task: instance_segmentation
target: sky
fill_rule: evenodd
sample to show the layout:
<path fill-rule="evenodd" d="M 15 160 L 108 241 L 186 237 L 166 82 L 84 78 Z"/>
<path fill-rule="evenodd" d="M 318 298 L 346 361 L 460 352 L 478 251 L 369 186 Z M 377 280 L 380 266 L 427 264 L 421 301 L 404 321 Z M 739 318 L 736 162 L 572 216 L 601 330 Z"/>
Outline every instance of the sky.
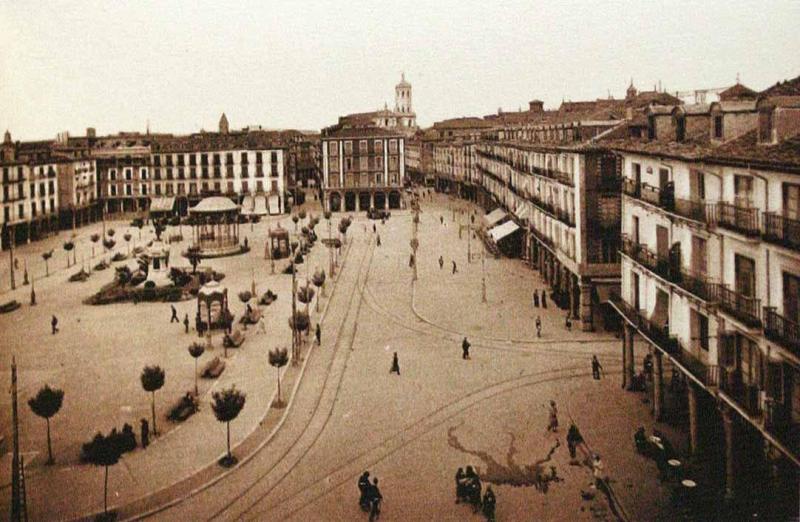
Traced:
<path fill-rule="evenodd" d="M 225 111 L 232 129 L 250 125 L 318 130 L 337 121 L 338 115 L 394 106 L 394 89 L 402 70 L 413 87 L 413 108 L 422 127 L 449 117 L 478 116 L 525 107 L 530 99 L 543 99 L 546 108 L 556 108 L 563 99 L 578 101 L 610 96 L 623 97 L 631 78 L 639 89 L 652 89 L 658 82 L 669 91 L 734 85 L 738 73 L 742 83 L 759 91 L 778 81 L 800 76 L 800 1 L 765 2 L 715 1 L 491 1 L 331 1 L 147 2 L 52 2 L 0 0 L 0 131 L 10 130 L 15 140 L 50 139 L 63 130 L 81 136 L 87 127 L 96 127 L 98 134 L 145 130 L 149 120 L 151 132 L 185 133 L 216 129 L 220 114 Z"/>

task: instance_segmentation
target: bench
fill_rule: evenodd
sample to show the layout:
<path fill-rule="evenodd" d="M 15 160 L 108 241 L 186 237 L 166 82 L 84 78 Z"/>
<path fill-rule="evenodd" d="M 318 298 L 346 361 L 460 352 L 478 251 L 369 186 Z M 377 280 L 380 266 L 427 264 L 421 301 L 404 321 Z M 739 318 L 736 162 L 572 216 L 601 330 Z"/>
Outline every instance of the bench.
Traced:
<path fill-rule="evenodd" d="M 230 348 L 238 348 L 243 343 L 245 339 L 245 335 L 239 329 L 235 329 L 230 335 L 226 334 L 223 339 L 223 346 Z"/>
<path fill-rule="evenodd" d="M 219 377 L 225 368 L 225 362 L 218 357 L 215 357 L 205 365 L 202 371 L 201 376 L 204 378 L 215 378 Z"/>
<path fill-rule="evenodd" d="M 169 419 L 173 421 L 180 422 L 185 420 L 198 411 L 198 406 L 197 399 L 189 393 L 187 393 L 175 404 L 170 409 L 168 416 Z"/>
<path fill-rule="evenodd" d="M 252 308 L 250 314 L 244 314 L 239 321 L 242 324 L 257 324 L 262 317 L 263 313 L 259 308 Z"/>

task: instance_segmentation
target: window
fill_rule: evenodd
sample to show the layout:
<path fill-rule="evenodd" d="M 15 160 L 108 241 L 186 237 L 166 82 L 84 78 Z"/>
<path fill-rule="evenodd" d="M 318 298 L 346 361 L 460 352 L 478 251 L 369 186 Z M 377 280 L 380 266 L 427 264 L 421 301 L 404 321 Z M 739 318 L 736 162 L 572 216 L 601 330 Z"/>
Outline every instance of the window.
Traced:
<path fill-rule="evenodd" d="M 376 168 L 382 170 L 384 169 L 383 156 L 376 156 L 375 158 L 375 162 Z"/>
<path fill-rule="evenodd" d="M 204 153 L 205 154 L 201 154 L 201 165 L 203 166 L 207 166 L 208 164 L 208 155 Z"/>
<path fill-rule="evenodd" d="M 735 291 L 747 297 L 755 297 L 756 292 L 755 273 L 755 264 L 754 260 L 737 254 L 735 256 Z"/>
<path fill-rule="evenodd" d="M 37 213 L 37 207 L 36 202 L 31 202 L 31 215 L 34 219 L 36 217 Z"/>
<path fill-rule="evenodd" d="M 392 171 L 396 171 L 398 168 L 398 158 L 395 156 L 393 156 L 389 158 L 389 170 Z"/>
<path fill-rule="evenodd" d="M 127 167 L 124 171 L 125 179 L 127 180 L 131 180 L 132 178 L 132 169 L 128 168 Z"/>
<path fill-rule="evenodd" d="M 648 116 L 648 140 L 652 140 L 656 139 L 656 130 L 655 117 L 653 116 Z"/>
<path fill-rule="evenodd" d="M 379 174 L 375 174 L 375 184 L 377 185 L 381 184 L 381 174 L 377 173 Z"/>
<path fill-rule="evenodd" d="M 691 308 L 690 315 L 690 332 L 692 344 L 693 347 L 697 347 L 706 352 L 709 350 L 709 342 L 708 317 Z"/>
<path fill-rule="evenodd" d="M 233 165 L 234 162 L 232 153 L 226 153 L 226 160 L 225 158 L 226 165 Z"/>
<path fill-rule="evenodd" d="M 272 163 L 271 166 L 271 176 L 273 177 L 277 177 L 278 175 L 278 164 L 276 163 Z"/>
<path fill-rule="evenodd" d="M 276 151 L 272 151 L 271 154 L 271 163 L 277 163 L 278 161 L 278 155 Z"/>
<path fill-rule="evenodd" d="M 398 144 L 396 139 L 391 139 L 393 140 L 389 140 L 389 153 L 394 154 L 398 153 Z"/>
<path fill-rule="evenodd" d="M 359 158 L 359 170 L 362 172 L 366 172 L 368 169 L 368 158 L 364 156 L 360 157 Z M 365 149 L 366 147 L 366 142 L 364 142 L 365 144 Z"/>
<path fill-rule="evenodd" d="M 786 319 L 795 323 L 800 323 L 800 276 L 795 275 L 784 271 L 783 276 L 783 314 Z"/>
<path fill-rule="evenodd" d="M 18 207 L 18 218 L 20 219 L 24 218 L 25 215 L 24 206 L 23 204 L 19 204 Z"/>
<path fill-rule="evenodd" d="M 117 194 L 117 189 L 116 185 L 112 185 L 111 187 L 110 185 L 110 195 L 112 196 L 116 196 Z"/>
<path fill-rule="evenodd" d="M 338 142 L 332 141 L 328 143 L 329 154 L 332 156 L 337 156 L 338 154 Z"/>
<path fill-rule="evenodd" d="M 792 220 L 800 220 L 800 185 L 785 183 L 783 185 L 783 216 Z"/>
<path fill-rule="evenodd" d="M 375 154 L 382 154 L 383 152 L 383 141 L 381 140 L 374 140 L 373 145 L 373 150 Z"/>
<path fill-rule="evenodd" d="M 260 152 L 256 152 L 256 162 L 257 164 L 261 164 L 262 162 L 262 153 Z"/>
<path fill-rule="evenodd" d="M 242 152 L 244 153 L 241 153 L 241 164 L 244 165 L 248 164 L 248 156 L 246 152 Z"/>
<path fill-rule="evenodd" d="M 352 158 L 346 157 L 344 162 L 345 172 L 349 172 L 352 171 Z"/>
<path fill-rule="evenodd" d="M 190 156 L 189 154 L 189 165 L 192 166 L 196 166 L 197 164 L 197 158 L 195 154 L 191 154 Z"/>
<path fill-rule="evenodd" d="M 723 115 L 717 115 L 713 117 L 714 131 L 714 138 L 719 139 L 723 139 Z"/>
<path fill-rule="evenodd" d="M 50 205 L 49 207 L 51 212 L 55 211 L 55 206 L 54 201 L 56 201 L 52 198 L 48 201 L 50 201 Z"/>
<path fill-rule="evenodd" d="M 366 140 L 360 140 L 359 143 L 359 154 L 363 155 L 367 154 L 368 141 Z"/>
<path fill-rule="evenodd" d="M 146 195 L 147 193 L 147 185 L 143 184 L 141 185 L 141 189 L 140 193 L 143 195 Z"/>
<path fill-rule="evenodd" d="M 116 169 L 112 169 L 114 168 L 110 169 L 109 170 L 109 179 L 112 180 L 116 180 L 116 176 L 117 172 Z"/>
<path fill-rule="evenodd" d="M 156 184 L 155 187 L 155 194 L 157 195 L 161 195 L 162 191 L 161 190 L 161 186 L 160 184 Z"/>
<path fill-rule="evenodd" d="M 181 167 L 185 166 L 185 159 L 183 154 L 181 154 L 177 156 L 177 164 L 180 168 Z"/>
<path fill-rule="evenodd" d="M 147 175 L 148 173 L 146 168 L 141 168 L 140 171 L 140 176 L 143 180 L 147 179 Z"/>
<path fill-rule="evenodd" d="M 753 178 L 741 175 L 735 175 L 734 179 L 735 199 L 735 205 L 742 207 L 751 207 L 753 200 Z"/>
<path fill-rule="evenodd" d="M 344 142 L 344 150 L 345 154 L 349 155 L 352 154 L 352 141 L 347 140 L 347 141 Z"/>
<path fill-rule="evenodd" d="M 678 142 L 682 142 L 685 140 L 686 126 L 686 122 L 685 117 L 679 116 L 676 120 L 676 139 Z"/>
<path fill-rule="evenodd" d="M 213 165 L 215 166 L 219 166 L 221 162 L 220 163 L 221 158 L 220 154 L 215 153 L 214 155 L 213 153 Z"/>
<path fill-rule="evenodd" d="M 769 111 L 761 111 L 759 114 L 759 141 L 762 143 L 772 143 L 773 114 L 771 110 Z"/>

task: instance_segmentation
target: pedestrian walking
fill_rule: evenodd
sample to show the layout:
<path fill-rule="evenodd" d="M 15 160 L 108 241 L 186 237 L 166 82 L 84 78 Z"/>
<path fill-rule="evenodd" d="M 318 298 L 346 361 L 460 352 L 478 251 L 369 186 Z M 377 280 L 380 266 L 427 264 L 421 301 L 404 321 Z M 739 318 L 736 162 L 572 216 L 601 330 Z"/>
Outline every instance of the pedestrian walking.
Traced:
<path fill-rule="evenodd" d="M 174 305 L 170 305 L 171 307 L 171 314 L 170 325 L 171 323 L 176 322 L 180 324 L 180 321 L 177 314 L 177 311 Z"/>
<path fill-rule="evenodd" d="M 539 307 L 539 297 L 538 290 L 534 290 L 533 295 L 533 301 L 534 307 Z"/>
<path fill-rule="evenodd" d="M 443 217 L 444 216 L 440 215 L 440 224 L 444 225 L 442 224 L 444 224 Z"/>
<path fill-rule="evenodd" d="M 373 223 L 372 227 L 373 231 L 373 233 L 376 233 L 376 225 Z"/>
<path fill-rule="evenodd" d="M 315 330 L 315 334 L 316 344 L 321 347 L 321 327 L 319 323 L 317 323 L 316 326 Z"/>
<path fill-rule="evenodd" d="M 598 380 L 601 378 L 601 372 L 603 369 L 596 355 L 593 355 L 591 363 L 592 369 L 593 379 Z"/>
<path fill-rule="evenodd" d="M 453 274 L 457 273 L 457 266 L 455 260 L 453 260 L 452 263 L 452 274 Z"/>
<path fill-rule="evenodd" d="M 571 464 L 576 462 L 576 451 L 578 444 L 583 442 L 582 436 L 574 422 L 571 422 L 568 432 L 566 437 L 571 460 Z"/>
<path fill-rule="evenodd" d="M 141 444 L 144 450 L 149 444 L 149 424 L 147 419 L 143 418 L 140 420 L 140 424 L 141 430 L 140 428 Z"/>
<path fill-rule="evenodd" d="M 556 432 L 558 429 L 558 413 L 556 404 L 554 400 L 551 400 L 549 407 L 549 421 L 547 430 L 549 431 Z"/>
<path fill-rule="evenodd" d="M 464 488 L 463 483 L 466 478 L 463 468 L 459 467 L 457 471 L 455 476 L 456 492 L 456 499 L 455 503 L 458 504 L 464 495 L 463 492 Z"/>
<path fill-rule="evenodd" d="M 368 497 L 370 486 L 369 471 L 364 471 L 359 478 L 358 483 L 358 488 L 360 493 L 359 504 L 363 511 L 369 511 L 369 497 Z"/>
<path fill-rule="evenodd" d="M 376 246 L 380 247 L 381 245 L 381 241 L 379 233 L 376 237 Z"/>
<path fill-rule="evenodd" d="M 571 330 L 572 323 L 569 311 L 566 316 L 565 322 L 565 326 L 568 331 L 572 331 Z"/>
<path fill-rule="evenodd" d="M 258 325 L 258 333 L 262 334 L 266 334 L 267 333 L 265 321 L 263 315 L 259 318 Z"/>
<path fill-rule="evenodd" d="M 54 335 L 59 331 L 58 326 L 58 321 L 57 317 L 53 314 L 51 321 L 51 326 L 52 334 Z"/>
<path fill-rule="evenodd" d="M 465 337 L 462 342 L 462 359 L 470 359 L 469 351 L 470 347 L 471 346 L 466 337 Z"/>
<path fill-rule="evenodd" d="M 372 522 L 378 519 L 380 515 L 380 505 L 382 501 L 382 495 L 378 487 L 378 481 L 377 477 L 373 479 L 373 483 L 369 489 L 370 507 L 370 512 L 369 521 Z"/>
<path fill-rule="evenodd" d="M 547 308 L 546 295 L 546 289 L 543 289 L 541 293 L 541 307 L 546 309 Z"/>
<path fill-rule="evenodd" d="M 185 333 L 188 333 L 189 331 L 189 324 L 188 313 L 186 313 L 184 318 L 183 322 L 185 329 Z"/>
<path fill-rule="evenodd" d="M 495 513 L 496 499 L 491 486 L 488 486 L 484 495 L 482 503 L 482 513 L 486 518 L 487 522 L 494 522 L 495 518 Z"/>
<path fill-rule="evenodd" d="M 535 325 L 537 333 L 537 337 L 541 337 L 541 332 L 542 326 L 540 317 L 537 315 L 535 322 Z"/>
<path fill-rule="evenodd" d="M 443 268 L 444 261 L 442 256 L 440 255 L 438 262 L 439 262 L 440 270 Z"/>
<path fill-rule="evenodd" d="M 397 352 L 394 352 L 393 357 L 390 373 L 396 373 L 399 377 L 400 373 L 399 361 L 398 357 Z"/>
<path fill-rule="evenodd" d="M 413 253 L 411 253 L 409 259 L 409 267 L 413 268 L 415 263 L 415 257 Z"/>
<path fill-rule="evenodd" d="M 593 475 L 595 482 L 595 486 L 599 488 L 601 484 L 604 477 L 603 476 L 604 467 L 599 454 L 595 454 L 592 464 Z"/>

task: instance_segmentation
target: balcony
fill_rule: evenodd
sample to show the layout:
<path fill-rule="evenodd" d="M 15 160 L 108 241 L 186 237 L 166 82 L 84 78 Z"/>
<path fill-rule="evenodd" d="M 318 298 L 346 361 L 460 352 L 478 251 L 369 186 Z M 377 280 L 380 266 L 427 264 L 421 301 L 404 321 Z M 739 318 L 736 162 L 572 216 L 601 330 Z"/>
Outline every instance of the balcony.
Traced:
<path fill-rule="evenodd" d="M 674 186 L 671 182 L 664 187 L 660 188 L 643 183 L 641 185 L 641 199 L 655 205 L 669 210 L 674 207 Z"/>
<path fill-rule="evenodd" d="M 771 212 L 763 212 L 764 228 L 764 240 L 798 251 L 800 251 L 800 220 L 791 219 Z"/>
<path fill-rule="evenodd" d="M 673 203 L 672 208 L 667 209 L 680 216 L 697 221 L 705 223 L 709 222 L 707 210 L 708 205 L 702 200 L 697 200 L 677 198 L 673 198 Z"/>
<path fill-rule="evenodd" d="M 769 339 L 780 344 L 786 348 L 796 356 L 800 358 L 800 324 L 790 320 L 778 314 L 774 307 L 764 307 L 763 312 L 765 336 Z"/>
<path fill-rule="evenodd" d="M 721 202 L 716 204 L 715 215 L 716 222 L 718 226 L 732 230 L 751 237 L 756 237 L 760 235 L 759 219 L 758 209 L 749 207 L 738 206 L 730 203 Z"/>
<path fill-rule="evenodd" d="M 717 285 L 703 275 L 683 268 L 675 261 L 657 254 L 644 245 L 636 243 L 625 234 L 623 234 L 622 245 L 622 252 L 654 274 L 674 284 L 707 302 L 713 302 L 717 296 L 715 290 Z"/>
<path fill-rule="evenodd" d="M 746 411 L 751 417 L 760 418 L 762 413 L 759 397 L 759 388 L 753 385 L 744 383 L 740 369 L 720 367 L 720 376 L 719 385 L 720 389 Z"/>
<path fill-rule="evenodd" d="M 761 326 L 760 310 L 760 299 L 744 295 L 728 288 L 721 284 L 715 284 L 713 288 L 714 299 L 719 305 L 722 310 L 748 326 L 753 328 L 757 328 Z"/>
<path fill-rule="evenodd" d="M 623 178 L 623 182 L 622 189 L 623 193 L 629 196 L 636 198 L 641 198 L 641 189 L 640 185 L 635 182 L 635 180 L 625 177 L 627 178 Z"/>

